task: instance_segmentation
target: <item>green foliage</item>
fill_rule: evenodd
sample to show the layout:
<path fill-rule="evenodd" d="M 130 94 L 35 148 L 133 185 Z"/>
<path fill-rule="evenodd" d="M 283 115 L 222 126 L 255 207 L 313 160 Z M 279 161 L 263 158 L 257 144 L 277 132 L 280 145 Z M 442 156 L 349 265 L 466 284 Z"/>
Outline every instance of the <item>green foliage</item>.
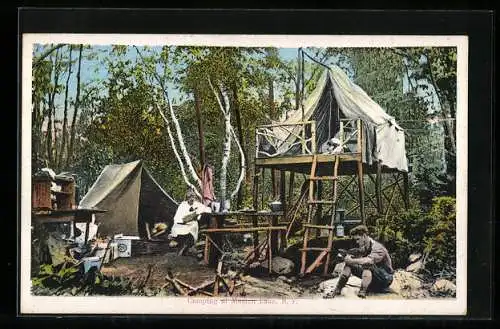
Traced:
<path fill-rule="evenodd" d="M 121 295 L 130 294 L 133 289 L 131 281 L 126 278 L 102 275 L 95 267 L 90 269 L 87 273 L 83 274 L 82 264 L 77 265 L 67 262 L 56 266 L 49 264 L 45 264 L 41 265 L 38 275 L 32 278 L 32 284 L 35 294 L 39 294 L 48 295 L 52 294 L 59 295 L 65 291 L 69 291 L 71 295 L 91 294 L 106 295 Z"/>
<path fill-rule="evenodd" d="M 421 207 L 417 206 L 411 209 L 397 213 L 385 219 L 380 219 L 372 229 L 374 238 L 381 242 L 387 247 L 391 254 L 395 267 L 405 267 L 408 263 L 408 256 L 413 253 L 424 253 L 426 270 L 435 275 L 442 272 L 451 273 L 455 273 L 456 260 L 456 230 L 455 221 L 456 217 L 455 208 L 455 198 L 451 197 L 437 197 L 433 199 L 431 210 L 427 213 L 421 210 Z"/>
<path fill-rule="evenodd" d="M 455 273 L 456 263 L 456 199 L 452 197 L 438 197 L 433 200 L 433 204 L 430 213 L 428 215 L 431 223 L 424 240 L 425 244 L 425 253 L 429 255 L 425 266 L 432 272 L 436 273 L 444 270 L 448 272 Z"/>
<path fill-rule="evenodd" d="M 373 229 L 375 238 L 386 246 L 390 252 L 395 267 L 406 267 L 408 260 L 408 256 L 412 253 L 421 252 L 424 247 L 424 241 L 429 225 L 429 218 L 421 211 L 419 207 L 414 207 L 405 211 L 388 216 L 387 220 L 383 218 L 379 220 Z"/>
<path fill-rule="evenodd" d="M 79 266 L 73 266 L 67 262 L 57 266 L 50 264 L 41 264 L 40 269 L 38 276 L 33 279 L 32 282 L 33 286 L 58 287 L 64 288 L 72 285 L 78 282 L 79 276 L 78 277 L 79 270 Z"/>

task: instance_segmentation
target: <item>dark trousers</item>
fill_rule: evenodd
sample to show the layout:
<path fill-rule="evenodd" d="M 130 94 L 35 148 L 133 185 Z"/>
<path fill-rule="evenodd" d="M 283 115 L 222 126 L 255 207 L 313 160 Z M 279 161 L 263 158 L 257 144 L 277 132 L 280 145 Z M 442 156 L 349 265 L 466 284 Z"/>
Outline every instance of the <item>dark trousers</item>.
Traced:
<path fill-rule="evenodd" d="M 356 264 L 358 265 L 347 265 L 351 270 L 351 274 L 363 279 L 362 274 L 364 270 L 369 270 L 372 274 L 372 280 L 368 286 L 368 290 L 375 292 L 379 292 L 383 291 L 389 287 L 392 283 L 393 279 L 393 275 L 384 268 L 379 266 L 373 265 L 364 266 Z"/>

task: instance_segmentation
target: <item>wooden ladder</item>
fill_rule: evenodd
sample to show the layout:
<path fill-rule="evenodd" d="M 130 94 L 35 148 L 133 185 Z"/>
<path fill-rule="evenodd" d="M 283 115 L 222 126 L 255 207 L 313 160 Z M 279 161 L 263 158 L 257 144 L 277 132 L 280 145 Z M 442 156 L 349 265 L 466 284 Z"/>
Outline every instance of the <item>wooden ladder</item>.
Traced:
<path fill-rule="evenodd" d="M 322 260 L 326 257 L 323 270 L 323 275 L 327 275 L 333 242 L 334 230 L 334 224 L 337 196 L 338 167 L 340 159 L 338 155 L 335 156 L 333 171 L 333 176 L 316 176 L 317 166 L 317 155 L 313 155 L 311 170 L 309 178 L 308 216 L 307 223 L 303 225 L 304 229 L 303 248 L 299 250 L 302 252 L 301 263 L 301 268 L 300 275 L 302 276 L 308 274 L 321 265 Z M 321 204 L 332 204 L 332 214 L 329 225 L 316 225 L 311 223 L 313 218 L 315 208 Z M 312 229 L 328 229 L 328 242 L 325 248 L 317 248 L 308 247 L 309 231 Z M 323 199 L 319 200 L 314 198 L 314 185 L 316 181 L 333 181 L 333 194 L 332 199 L 328 200 Z M 310 251 L 320 251 L 320 252 L 316 259 L 306 268 L 307 254 Z"/>

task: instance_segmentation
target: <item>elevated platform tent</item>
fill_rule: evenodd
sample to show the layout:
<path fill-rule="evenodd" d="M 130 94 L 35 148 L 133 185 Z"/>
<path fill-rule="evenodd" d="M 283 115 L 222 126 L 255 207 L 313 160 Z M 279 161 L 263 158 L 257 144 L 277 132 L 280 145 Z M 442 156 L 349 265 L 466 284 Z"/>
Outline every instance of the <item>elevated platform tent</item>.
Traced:
<path fill-rule="evenodd" d="M 265 168 L 270 168 L 272 174 L 273 198 L 277 193 L 275 186 L 276 170 L 280 172 L 279 196 L 289 222 L 286 237 L 298 230 L 295 225 L 300 204 L 307 199 L 307 220 L 302 220 L 303 242 L 300 275 L 307 275 L 323 264 L 323 274 L 328 274 L 335 232 L 339 224 L 366 222 L 365 205 L 368 200 L 379 215 L 383 212 L 383 196 L 388 202 L 387 212 L 393 205 L 393 197 L 398 189 L 402 193 L 405 204 L 408 208 L 408 165 L 406 156 L 404 131 L 396 122 L 394 118 L 387 113 L 361 88 L 351 81 L 339 67 L 333 66 L 325 69 L 314 91 L 305 102 L 303 108 L 297 110 L 284 121 L 256 128 L 256 151 L 255 158 L 256 174 L 261 168 L 261 173 L 254 176 L 254 208 L 258 209 L 258 180 L 263 178 Z M 293 189 L 294 173 L 308 174 L 302 186 L 299 198 L 292 207 L 288 208 L 285 195 L 286 171 L 290 171 L 289 198 L 290 203 Z M 315 236 L 324 235 L 328 237 L 326 245 L 321 247 L 311 247 L 308 242 L 315 231 Z M 323 193 L 324 185 L 328 181 L 333 184 L 330 193 Z M 392 176 L 392 182 L 383 187 L 382 176 Z M 315 254 L 315 260 L 309 264 L 308 259 L 309 254 Z M 369 177 L 374 184 L 366 185 L 365 175 Z M 390 197 L 384 191 L 391 188 Z M 399 185 L 402 176 L 403 188 Z M 329 214 L 323 217 L 325 209 Z M 357 185 L 353 184 L 357 177 Z"/>
<path fill-rule="evenodd" d="M 173 198 L 168 195 L 154 179 L 144 166 L 143 161 L 140 160 L 124 164 L 112 164 L 105 167 L 94 184 L 79 203 L 79 208 L 91 209 L 95 208 L 107 211 L 96 215 L 96 220 L 99 224 L 99 234 L 111 236 L 115 234 L 134 235 L 143 238 L 147 237 L 146 223 L 152 224 L 158 222 L 168 223 L 170 228 L 178 205 Z"/>
<path fill-rule="evenodd" d="M 325 143 L 335 137 L 343 142 L 342 160 L 357 160 L 357 156 L 361 155 L 364 173 L 376 173 L 377 168 L 376 164 L 380 164 L 384 172 L 408 172 L 408 167 L 405 149 L 405 141 L 404 130 L 398 125 L 393 117 L 388 114 L 374 101 L 369 97 L 363 89 L 351 81 L 343 71 L 337 65 L 324 70 L 316 88 L 304 104 L 304 109 L 299 109 L 290 115 L 288 119 L 265 126 L 257 127 L 257 140 L 256 165 L 305 173 L 309 171 L 311 154 L 329 154 L 325 151 Z M 355 167 L 341 166 L 340 174 L 351 175 Z M 362 136 L 359 146 L 357 128 L 358 123 L 362 128 Z M 329 156 L 321 156 L 319 162 L 327 162 Z"/>
<path fill-rule="evenodd" d="M 285 120 L 256 128 L 256 146 L 255 163 L 256 169 L 270 168 L 276 178 L 275 169 L 281 172 L 281 184 L 284 184 L 285 172 L 290 172 L 291 184 L 293 180 L 293 173 L 309 174 L 309 180 L 314 182 L 310 184 L 309 201 L 314 203 L 313 194 L 320 193 L 325 176 L 337 181 L 337 176 L 357 176 L 357 188 L 358 200 L 354 200 L 354 193 L 347 191 L 354 178 L 348 183 L 340 182 L 340 191 L 336 197 L 340 198 L 342 193 L 349 195 L 357 204 L 345 212 L 348 215 L 358 211 L 362 221 L 365 222 L 365 200 L 376 207 L 378 213 L 382 213 L 383 209 L 382 201 L 392 199 L 384 190 L 382 176 L 393 176 L 385 181 L 387 188 L 399 189 L 406 204 L 408 203 L 408 165 L 405 148 L 405 137 L 403 128 L 359 86 L 350 80 L 341 68 L 333 66 L 324 69 L 315 89 L 305 101 L 303 108 L 296 110 Z M 365 184 L 373 181 L 375 192 L 371 195 L 366 191 Z M 285 187 L 281 185 L 280 190 L 281 201 L 285 201 L 284 195 Z M 258 186 L 254 190 L 254 197 L 257 198 Z M 363 180 L 366 174 L 371 180 Z M 253 207 L 258 207 L 255 199 Z M 253 185 L 258 183 L 258 176 Z M 333 209 L 337 206 L 335 200 Z M 399 185 L 402 180 L 403 188 Z"/>

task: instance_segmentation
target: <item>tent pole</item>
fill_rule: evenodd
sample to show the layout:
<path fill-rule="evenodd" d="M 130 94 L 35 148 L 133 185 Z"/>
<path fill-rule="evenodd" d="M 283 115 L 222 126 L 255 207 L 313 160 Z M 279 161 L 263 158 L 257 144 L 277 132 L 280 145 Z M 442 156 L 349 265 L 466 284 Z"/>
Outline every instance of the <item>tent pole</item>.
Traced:
<path fill-rule="evenodd" d="M 365 218 L 364 203 L 364 191 L 363 168 L 363 157 L 364 147 L 362 129 L 362 124 L 360 119 L 358 119 L 357 122 L 358 138 L 357 142 L 358 146 L 359 156 L 357 165 L 358 169 L 358 190 L 359 194 L 360 212 L 362 223 L 366 224 Z"/>

